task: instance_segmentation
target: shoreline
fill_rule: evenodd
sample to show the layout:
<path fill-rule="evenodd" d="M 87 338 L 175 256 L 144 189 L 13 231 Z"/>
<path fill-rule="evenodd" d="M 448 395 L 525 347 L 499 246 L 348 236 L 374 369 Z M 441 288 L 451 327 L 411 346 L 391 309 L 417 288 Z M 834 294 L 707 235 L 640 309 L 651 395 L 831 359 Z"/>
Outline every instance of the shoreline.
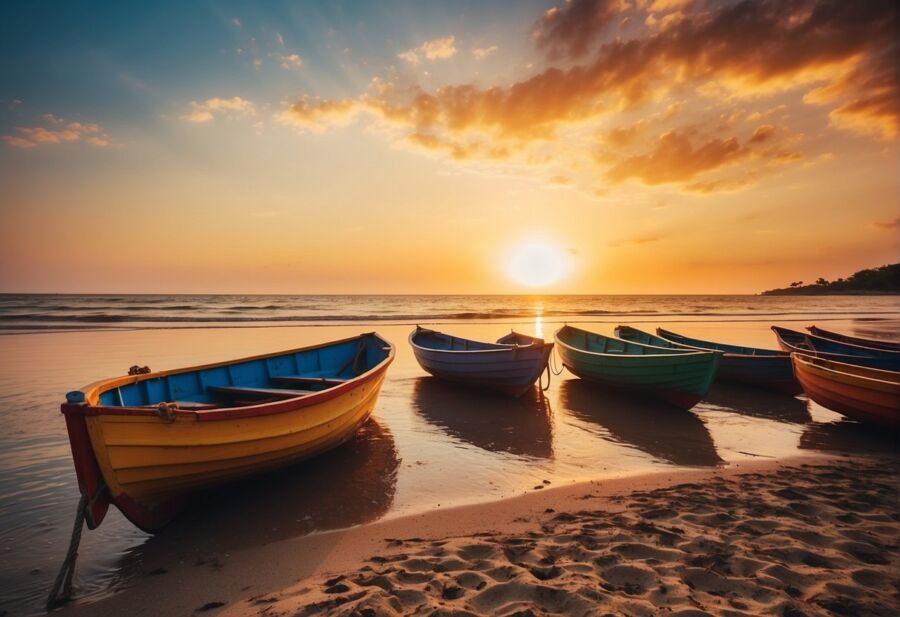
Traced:
<path fill-rule="evenodd" d="M 741 480 L 740 476 L 754 474 L 769 477 L 783 472 L 793 476 L 834 466 L 871 467 L 874 459 L 813 455 L 770 461 L 744 462 L 717 469 L 664 471 L 601 482 L 592 481 L 530 492 L 500 501 L 437 510 L 275 542 L 222 555 L 208 555 L 188 563 L 185 554 L 171 554 L 161 563 L 143 563 L 145 574 L 129 589 L 89 604 L 66 606 L 57 615 L 189 615 L 195 612 L 233 616 L 293 614 L 305 607 L 308 614 L 328 613 L 340 606 L 375 600 L 359 593 L 364 588 L 340 583 L 355 576 L 357 583 L 401 562 L 410 570 L 415 568 L 408 553 L 413 549 L 433 547 L 434 543 L 484 544 L 483 539 L 502 535 L 540 538 L 557 544 L 561 536 L 554 537 L 552 518 L 570 520 L 556 513 L 589 509 L 612 515 L 626 512 L 624 501 L 639 493 L 661 490 L 680 492 L 686 487 L 707 487 Z M 401 597 L 412 603 L 423 599 L 422 585 L 409 583 L 405 592 L 395 580 L 389 585 L 379 578 L 382 584 L 372 583 L 383 606 L 374 614 L 392 614 L 391 597 Z M 460 603 L 447 601 L 446 595 L 473 595 L 469 590 L 446 592 L 446 586 L 437 601 L 455 605 Z M 648 573 L 631 573 L 642 581 Z M 396 593 L 392 596 L 382 589 L 387 585 Z M 403 602 L 401 613 L 412 607 Z M 536 578 L 530 583 L 546 585 Z M 468 578 L 481 577 L 477 572 Z"/>

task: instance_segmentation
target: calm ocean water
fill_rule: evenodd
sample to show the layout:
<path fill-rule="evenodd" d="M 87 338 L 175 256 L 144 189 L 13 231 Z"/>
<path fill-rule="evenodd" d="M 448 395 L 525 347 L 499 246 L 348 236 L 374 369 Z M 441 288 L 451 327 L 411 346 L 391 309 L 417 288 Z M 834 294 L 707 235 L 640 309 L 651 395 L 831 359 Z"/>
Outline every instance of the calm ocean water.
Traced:
<path fill-rule="evenodd" d="M 722 318 L 755 319 L 851 316 L 858 318 L 896 315 L 899 301 L 893 296 L 869 297 L 847 296 L 799 297 L 693 295 L 689 296 L 581 296 L 385 295 L 378 296 L 246 295 L 122 295 L 0 295 L 0 325 L 1 329 L 177 326 L 204 324 L 228 326 L 339 322 L 428 321 L 545 318 L 593 319 L 600 317 L 641 318 Z"/>
<path fill-rule="evenodd" d="M 565 321 L 608 334 L 619 323 L 665 326 L 692 335 L 775 348 L 770 324 L 799 328 L 814 323 L 861 336 L 900 338 L 900 297 L 616 296 L 144 296 L 0 295 L 0 498 L 0 616 L 42 613 L 42 603 L 66 549 L 78 493 L 59 405 L 65 392 L 102 378 L 123 374 L 132 363 L 167 369 L 296 347 L 376 329 L 399 348 L 372 419 L 353 441 L 330 453 L 286 470 L 210 492 L 167 530 L 153 537 L 137 530 L 113 510 L 99 529 L 84 534 L 76 579 L 77 602 L 90 602 L 159 573 L 167 563 L 222 563 L 243 549 L 264 543 L 436 508 L 500 499 L 524 493 L 547 480 L 553 486 L 580 480 L 620 477 L 674 468 L 722 466 L 752 459 L 784 457 L 814 451 L 895 452 L 896 444 L 808 401 L 760 391 L 716 387 L 705 402 L 687 412 L 611 397 L 566 373 L 554 379 L 548 392 L 516 401 L 443 385 L 420 371 L 405 341 L 413 323 L 435 324 L 460 335 L 492 340 L 512 328 L 548 337 Z"/>

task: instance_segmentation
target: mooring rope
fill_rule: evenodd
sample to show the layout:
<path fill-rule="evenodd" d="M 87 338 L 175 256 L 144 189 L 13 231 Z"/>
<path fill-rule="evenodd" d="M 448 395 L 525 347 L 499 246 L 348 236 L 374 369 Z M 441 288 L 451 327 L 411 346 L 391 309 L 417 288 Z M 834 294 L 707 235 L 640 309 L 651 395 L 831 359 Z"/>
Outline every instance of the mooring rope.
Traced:
<path fill-rule="evenodd" d="M 557 364 L 556 359 L 558 352 L 555 345 L 551 353 L 550 361 L 548 364 L 548 371 L 551 364 Z M 556 367 L 552 369 L 554 375 L 559 376 L 563 371 L 563 367 L 558 367 L 558 371 Z"/>
<path fill-rule="evenodd" d="M 551 375 L 549 363 L 546 367 L 547 381 L 546 387 L 543 384 L 543 371 L 539 379 L 539 385 L 541 392 L 545 392 L 550 389 L 551 379 Z"/>
<path fill-rule="evenodd" d="M 70 598 L 72 581 L 74 575 L 80 541 L 85 518 L 85 512 L 88 505 L 88 498 L 86 493 L 82 492 L 79 502 L 69 546 L 67 553 L 60 570 L 52 587 L 46 603 L 46 611 L 52 610 Z"/>

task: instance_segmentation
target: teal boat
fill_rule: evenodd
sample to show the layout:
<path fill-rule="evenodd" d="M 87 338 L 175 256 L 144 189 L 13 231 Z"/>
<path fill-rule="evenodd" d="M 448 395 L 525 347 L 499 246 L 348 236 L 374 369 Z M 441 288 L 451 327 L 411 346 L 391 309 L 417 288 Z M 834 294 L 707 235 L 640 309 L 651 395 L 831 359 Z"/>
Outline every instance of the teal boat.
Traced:
<path fill-rule="evenodd" d="M 721 354 L 712 352 L 660 348 L 610 337 L 565 325 L 555 333 L 558 352 L 564 366 L 577 377 L 615 389 L 627 391 L 658 398 L 685 409 L 691 408 L 706 395 L 714 379 Z"/>
<path fill-rule="evenodd" d="M 716 376 L 717 380 L 740 383 L 756 387 L 771 389 L 794 395 L 798 394 L 802 391 L 794 376 L 789 353 L 781 351 L 727 344 L 691 338 L 659 328 L 656 335 L 628 326 L 621 325 L 615 329 L 616 336 L 626 340 L 652 346 L 699 351 L 721 352 L 722 356 Z"/>

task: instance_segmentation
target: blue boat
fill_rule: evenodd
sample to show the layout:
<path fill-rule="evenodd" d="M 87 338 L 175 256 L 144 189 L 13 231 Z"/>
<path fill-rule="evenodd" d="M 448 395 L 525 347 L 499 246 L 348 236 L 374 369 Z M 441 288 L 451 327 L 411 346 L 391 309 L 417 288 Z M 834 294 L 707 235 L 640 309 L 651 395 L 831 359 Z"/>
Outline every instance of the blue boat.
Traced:
<path fill-rule="evenodd" d="M 810 355 L 829 360 L 884 370 L 900 371 L 900 352 L 880 349 L 842 342 L 776 326 L 772 326 L 781 348 L 785 351 Z"/>
<path fill-rule="evenodd" d="M 628 326 L 619 326 L 616 330 L 616 335 L 623 339 L 661 347 L 721 352 L 722 354 L 716 376 L 717 380 L 734 382 L 781 391 L 792 395 L 799 394 L 802 390 L 794 375 L 789 353 L 781 351 L 719 343 L 687 337 L 661 328 L 657 328 L 657 336 Z"/>
<path fill-rule="evenodd" d="M 498 391 L 516 397 L 520 396 L 531 389 L 547 366 L 553 345 L 537 338 L 514 332 L 502 337 L 495 343 L 470 340 L 417 326 L 408 339 L 418 362 L 423 369 L 436 377 L 449 381 L 475 385 Z"/>

